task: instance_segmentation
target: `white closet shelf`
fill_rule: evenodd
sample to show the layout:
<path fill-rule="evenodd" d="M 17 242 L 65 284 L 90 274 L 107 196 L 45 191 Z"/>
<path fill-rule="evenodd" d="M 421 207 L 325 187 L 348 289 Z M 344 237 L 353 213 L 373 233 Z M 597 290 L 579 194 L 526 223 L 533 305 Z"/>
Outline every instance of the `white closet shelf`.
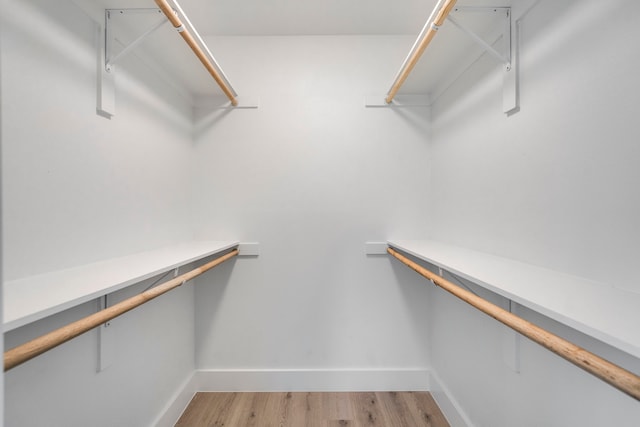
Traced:
<path fill-rule="evenodd" d="M 107 260 L 72 268 L 10 281 L 4 284 L 3 330 L 6 332 L 78 305 L 111 293 L 162 273 L 238 246 L 239 242 L 221 241 L 195 241 L 176 245 L 160 249 Z"/>
<path fill-rule="evenodd" d="M 422 240 L 392 240 L 387 243 L 393 247 L 434 265 L 528 308 L 575 329 L 636 357 L 640 358 L 640 294 L 624 290 L 583 278 L 492 255 L 432 241 Z"/>

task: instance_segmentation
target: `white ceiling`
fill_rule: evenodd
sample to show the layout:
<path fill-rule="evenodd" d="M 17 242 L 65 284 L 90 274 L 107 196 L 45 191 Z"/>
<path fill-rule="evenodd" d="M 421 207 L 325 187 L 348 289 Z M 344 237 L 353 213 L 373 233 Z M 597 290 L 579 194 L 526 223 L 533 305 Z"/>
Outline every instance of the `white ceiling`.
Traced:
<path fill-rule="evenodd" d="M 178 0 L 185 12 L 202 34 L 211 35 L 303 35 L 348 34 L 411 34 L 419 32 L 436 3 L 436 0 Z"/>
<path fill-rule="evenodd" d="M 411 34 L 418 35 L 438 0 L 177 0 L 180 5 L 201 35 L 345 35 L 364 34 L 368 35 Z M 72 0 L 86 10 L 96 10 L 92 14 L 99 17 L 105 9 L 132 8 L 153 8 L 157 7 L 153 0 Z M 510 4 L 510 0 L 458 0 L 457 6 L 504 6 Z"/>
<path fill-rule="evenodd" d="M 435 6 L 436 0 L 178 0 L 180 6 L 202 36 L 243 35 L 380 35 L 399 34 L 418 35 Z M 434 96 L 483 52 L 468 36 L 449 24 L 443 27 L 402 89 L 402 93 L 427 93 Z M 217 90 L 198 62 L 169 27 L 165 26 L 153 34 L 152 39 L 161 51 L 158 58 L 166 57 L 162 51 L 170 51 L 172 60 L 161 67 L 169 73 L 184 77 L 186 87 L 193 93 L 207 93 L 202 87 Z M 453 10 L 453 16 L 489 43 L 496 41 L 504 25 L 497 14 Z M 104 9 L 156 8 L 154 0 L 72 0 L 99 22 L 104 20 Z M 511 0 L 459 0 L 457 6 L 489 6 L 494 7 L 511 5 Z M 140 54 L 157 53 L 150 39 Z M 150 27 L 148 23 L 143 25 L 139 14 L 133 29 Z M 120 42 L 125 42 L 127 32 L 123 26 Z M 192 61 L 193 69 L 186 72 L 185 66 Z M 157 16 L 150 16 L 151 22 L 157 20 Z M 202 79 L 194 78 L 201 73 Z M 379 90 L 386 93 L 386 87 Z M 131 34 L 139 34 L 139 29 Z"/>
<path fill-rule="evenodd" d="M 178 0 L 185 12 L 203 35 L 318 35 L 351 34 L 418 34 L 437 2 L 436 0 Z M 509 4 L 510 0 L 459 0 L 457 5 L 488 6 L 503 6 Z"/>

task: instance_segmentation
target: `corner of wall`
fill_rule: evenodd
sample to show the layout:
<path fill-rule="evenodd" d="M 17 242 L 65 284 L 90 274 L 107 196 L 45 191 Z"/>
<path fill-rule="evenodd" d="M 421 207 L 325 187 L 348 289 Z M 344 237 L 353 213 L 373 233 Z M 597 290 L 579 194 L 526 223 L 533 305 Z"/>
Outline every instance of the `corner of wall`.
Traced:
<path fill-rule="evenodd" d="M 215 392 L 244 391 L 362 391 L 395 390 L 429 391 L 452 427 L 473 427 L 472 423 L 455 398 L 436 373 L 429 369 L 349 370 L 317 370 L 312 369 L 286 370 L 230 370 L 197 370 L 179 389 L 154 423 L 154 427 L 170 427 L 174 425 L 196 392 L 201 391 Z"/>
<path fill-rule="evenodd" d="M 460 405 L 450 391 L 434 371 L 432 369 L 429 373 L 429 377 L 430 391 L 434 399 L 447 420 L 452 427 L 475 427 Z"/>
<path fill-rule="evenodd" d="M 155 420 L 152 425 L 154 427 L 172 427 L 175 425 L 197 391 L 197 384 L 196 371 L 190 375 L 169 400 L 161 414 Z"/>

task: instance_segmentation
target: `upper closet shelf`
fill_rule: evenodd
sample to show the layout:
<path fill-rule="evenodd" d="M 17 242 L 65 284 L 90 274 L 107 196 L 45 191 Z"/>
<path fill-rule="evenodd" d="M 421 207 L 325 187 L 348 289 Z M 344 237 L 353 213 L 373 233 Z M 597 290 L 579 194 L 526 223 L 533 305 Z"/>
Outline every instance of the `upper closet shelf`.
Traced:
<path fill-rule="evenodd" d="M 86 265 L 6 282 L 4 288 L 3 324 L 4 332 L 8 331 L 114 292 L 162 273 L 168 272 L 179 267 L 238 246 L 239 242 L 215 241 L 203 241 L 186 243 L 156 250 L 107 260 Z"/>
<path fill-rule="evenodd" d="M 239 97 L 232 85 L 206 44 L 176 0 L 72 0 L 102 26 L 102 39 L 100 43 L 100 76 L 99 83 L 98 112 L 102 115 L 110 117 L 115 114 L 115 76 L 119 65 L 132 53 L 152 68 L 154 73 L 162 78 L 170 85 L 190 98 L 194 105 L 202 103 L 202 99 L 208 100 L 203 103 L 209 106 L 213 105 L 223 108 L 257 108 L 257 101 L 244 97 Z"/>
<path fill-rule="evenodd" d="M 483 55 L 487 53 L 503 70 L 503 111 L 508 114 L 518 111 L 517 62 L 516 18 L 514 20 L 510 0 L 439 0 L 400 68 L 386 95 L 366 98 L 365 105 L 369 107 L 399 107 L 415 105 L 430 105 L 436 100 L 474 63 Z"/>
<path fill-rule="evenodd" d="M 504 258 L 432 241 L 393 240 L 387 243 L 391 246 L 421 259 L 508 299 L 586 334 L 634 356 L 640 359 L 640 294 L 635 293 L 586 279 Z"/>

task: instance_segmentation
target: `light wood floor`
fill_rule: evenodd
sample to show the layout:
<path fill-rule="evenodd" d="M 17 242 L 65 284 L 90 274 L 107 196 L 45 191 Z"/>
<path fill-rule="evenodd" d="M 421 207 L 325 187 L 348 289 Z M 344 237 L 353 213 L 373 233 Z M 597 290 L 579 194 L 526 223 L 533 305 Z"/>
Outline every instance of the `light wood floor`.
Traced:
<path fill-rule="evenodd" d="M 196 394 L 175 427 L 225 426 L 234 427 L 254 426 L 259 427 L 317 427 L 352 426 L 417 427 L 423 426 L 436 427 L 450 427 L 445 418 L 428 392 L 375 392 L 325 393 L 284 392 L 279 393 L 200 393 Z"/>

